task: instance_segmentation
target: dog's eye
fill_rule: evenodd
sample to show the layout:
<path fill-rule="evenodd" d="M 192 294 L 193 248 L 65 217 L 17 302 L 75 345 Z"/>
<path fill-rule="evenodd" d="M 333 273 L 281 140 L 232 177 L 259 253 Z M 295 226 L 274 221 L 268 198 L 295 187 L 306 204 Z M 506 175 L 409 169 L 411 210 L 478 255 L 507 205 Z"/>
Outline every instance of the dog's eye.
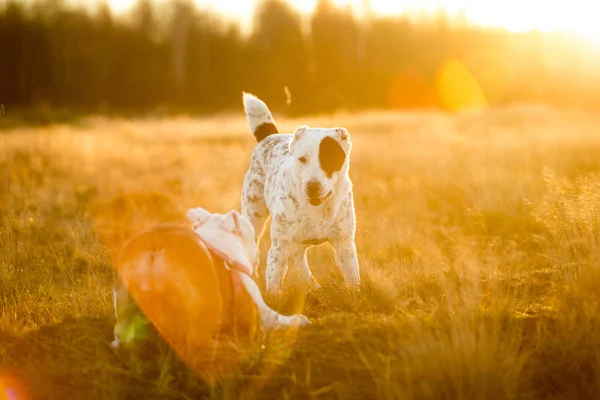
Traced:
<path fill-rule="evenodd" d="M 303 156 L 303 157 L 298 158 L 298 161 L 303 164 L 305 164 L 307 162 L 307 158 Z"/>

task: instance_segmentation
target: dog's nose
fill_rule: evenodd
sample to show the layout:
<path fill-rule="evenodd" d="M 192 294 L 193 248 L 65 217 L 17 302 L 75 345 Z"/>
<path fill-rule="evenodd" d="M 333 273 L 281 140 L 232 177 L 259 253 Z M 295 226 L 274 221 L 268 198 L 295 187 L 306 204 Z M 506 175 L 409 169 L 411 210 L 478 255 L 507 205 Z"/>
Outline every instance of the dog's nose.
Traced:
<path fill-rule="evenodd" d="M 320 197 L 321 193 L 321 185 L 319 181 L 315 180 L 312 180 L 306 183 L 306 189 L 308 197 L 312 198 L 316 198 Z"/>

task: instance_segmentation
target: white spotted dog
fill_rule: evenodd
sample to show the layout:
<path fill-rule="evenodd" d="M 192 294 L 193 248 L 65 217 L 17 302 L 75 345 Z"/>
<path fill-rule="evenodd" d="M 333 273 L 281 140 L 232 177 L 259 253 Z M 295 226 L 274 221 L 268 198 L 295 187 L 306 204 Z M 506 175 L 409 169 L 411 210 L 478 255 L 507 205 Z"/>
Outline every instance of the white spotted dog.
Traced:
<path fill-rule="evenodd" d="M 307 262 L 306 251 L 311 246 L 329 242 L 335 250 L 337 263 L 347 284 L 357 287 L 361 284 L 355 242 L 355 213 L 353 199 L 352 183 L 348 174 L 351 143 L 347 129 L 341 127 L 329 128 L 310 128 L 302 125 L 291 134 L 279 134 L 270 111 L 264 102 L 250 94 L 244 92 L 243 101 L 250 129 L 258 142 L 253 151 L 249 168 L 244 179 L 242 197 L 242 214 L 252 222 L 258 243 L 262 235 L 267 218 L 271 215 L 271 245 L 267 259 L 266 276 L 267 292 L 272 293 L 278 292 L 286 275 L 288 263 L 294 264 L 308 281 L 317 286 Z"/>

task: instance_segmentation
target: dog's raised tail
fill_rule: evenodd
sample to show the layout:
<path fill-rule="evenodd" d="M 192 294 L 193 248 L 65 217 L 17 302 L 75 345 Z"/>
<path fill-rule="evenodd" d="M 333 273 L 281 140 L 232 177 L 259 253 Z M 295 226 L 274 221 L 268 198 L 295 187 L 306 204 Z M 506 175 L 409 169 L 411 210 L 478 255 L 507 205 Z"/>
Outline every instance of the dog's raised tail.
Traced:
<path fill-rule="evenodd" d="M 243 95 L 243 100 L 245 112 L 250 129 L 258 142 L 261 141 L 269 135 L 278 133 L 278 131 L 270 111 L 264 102 L 255 96 L 244 92 Z"/>

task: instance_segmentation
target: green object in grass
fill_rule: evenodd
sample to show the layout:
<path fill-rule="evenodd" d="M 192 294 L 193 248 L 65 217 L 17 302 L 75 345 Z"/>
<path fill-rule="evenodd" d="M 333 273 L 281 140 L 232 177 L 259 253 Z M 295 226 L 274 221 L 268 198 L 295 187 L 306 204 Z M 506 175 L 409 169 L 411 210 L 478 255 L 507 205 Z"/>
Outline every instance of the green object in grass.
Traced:
<path fill-rule="evenodd" d="M 130 342 L 135 340 L 146 339 L 149 337 L 148 321 L 140 315 L 138 314 L 133 317 L 131 322 L 124 328 L 123 337 L 126 342 Z"/>

